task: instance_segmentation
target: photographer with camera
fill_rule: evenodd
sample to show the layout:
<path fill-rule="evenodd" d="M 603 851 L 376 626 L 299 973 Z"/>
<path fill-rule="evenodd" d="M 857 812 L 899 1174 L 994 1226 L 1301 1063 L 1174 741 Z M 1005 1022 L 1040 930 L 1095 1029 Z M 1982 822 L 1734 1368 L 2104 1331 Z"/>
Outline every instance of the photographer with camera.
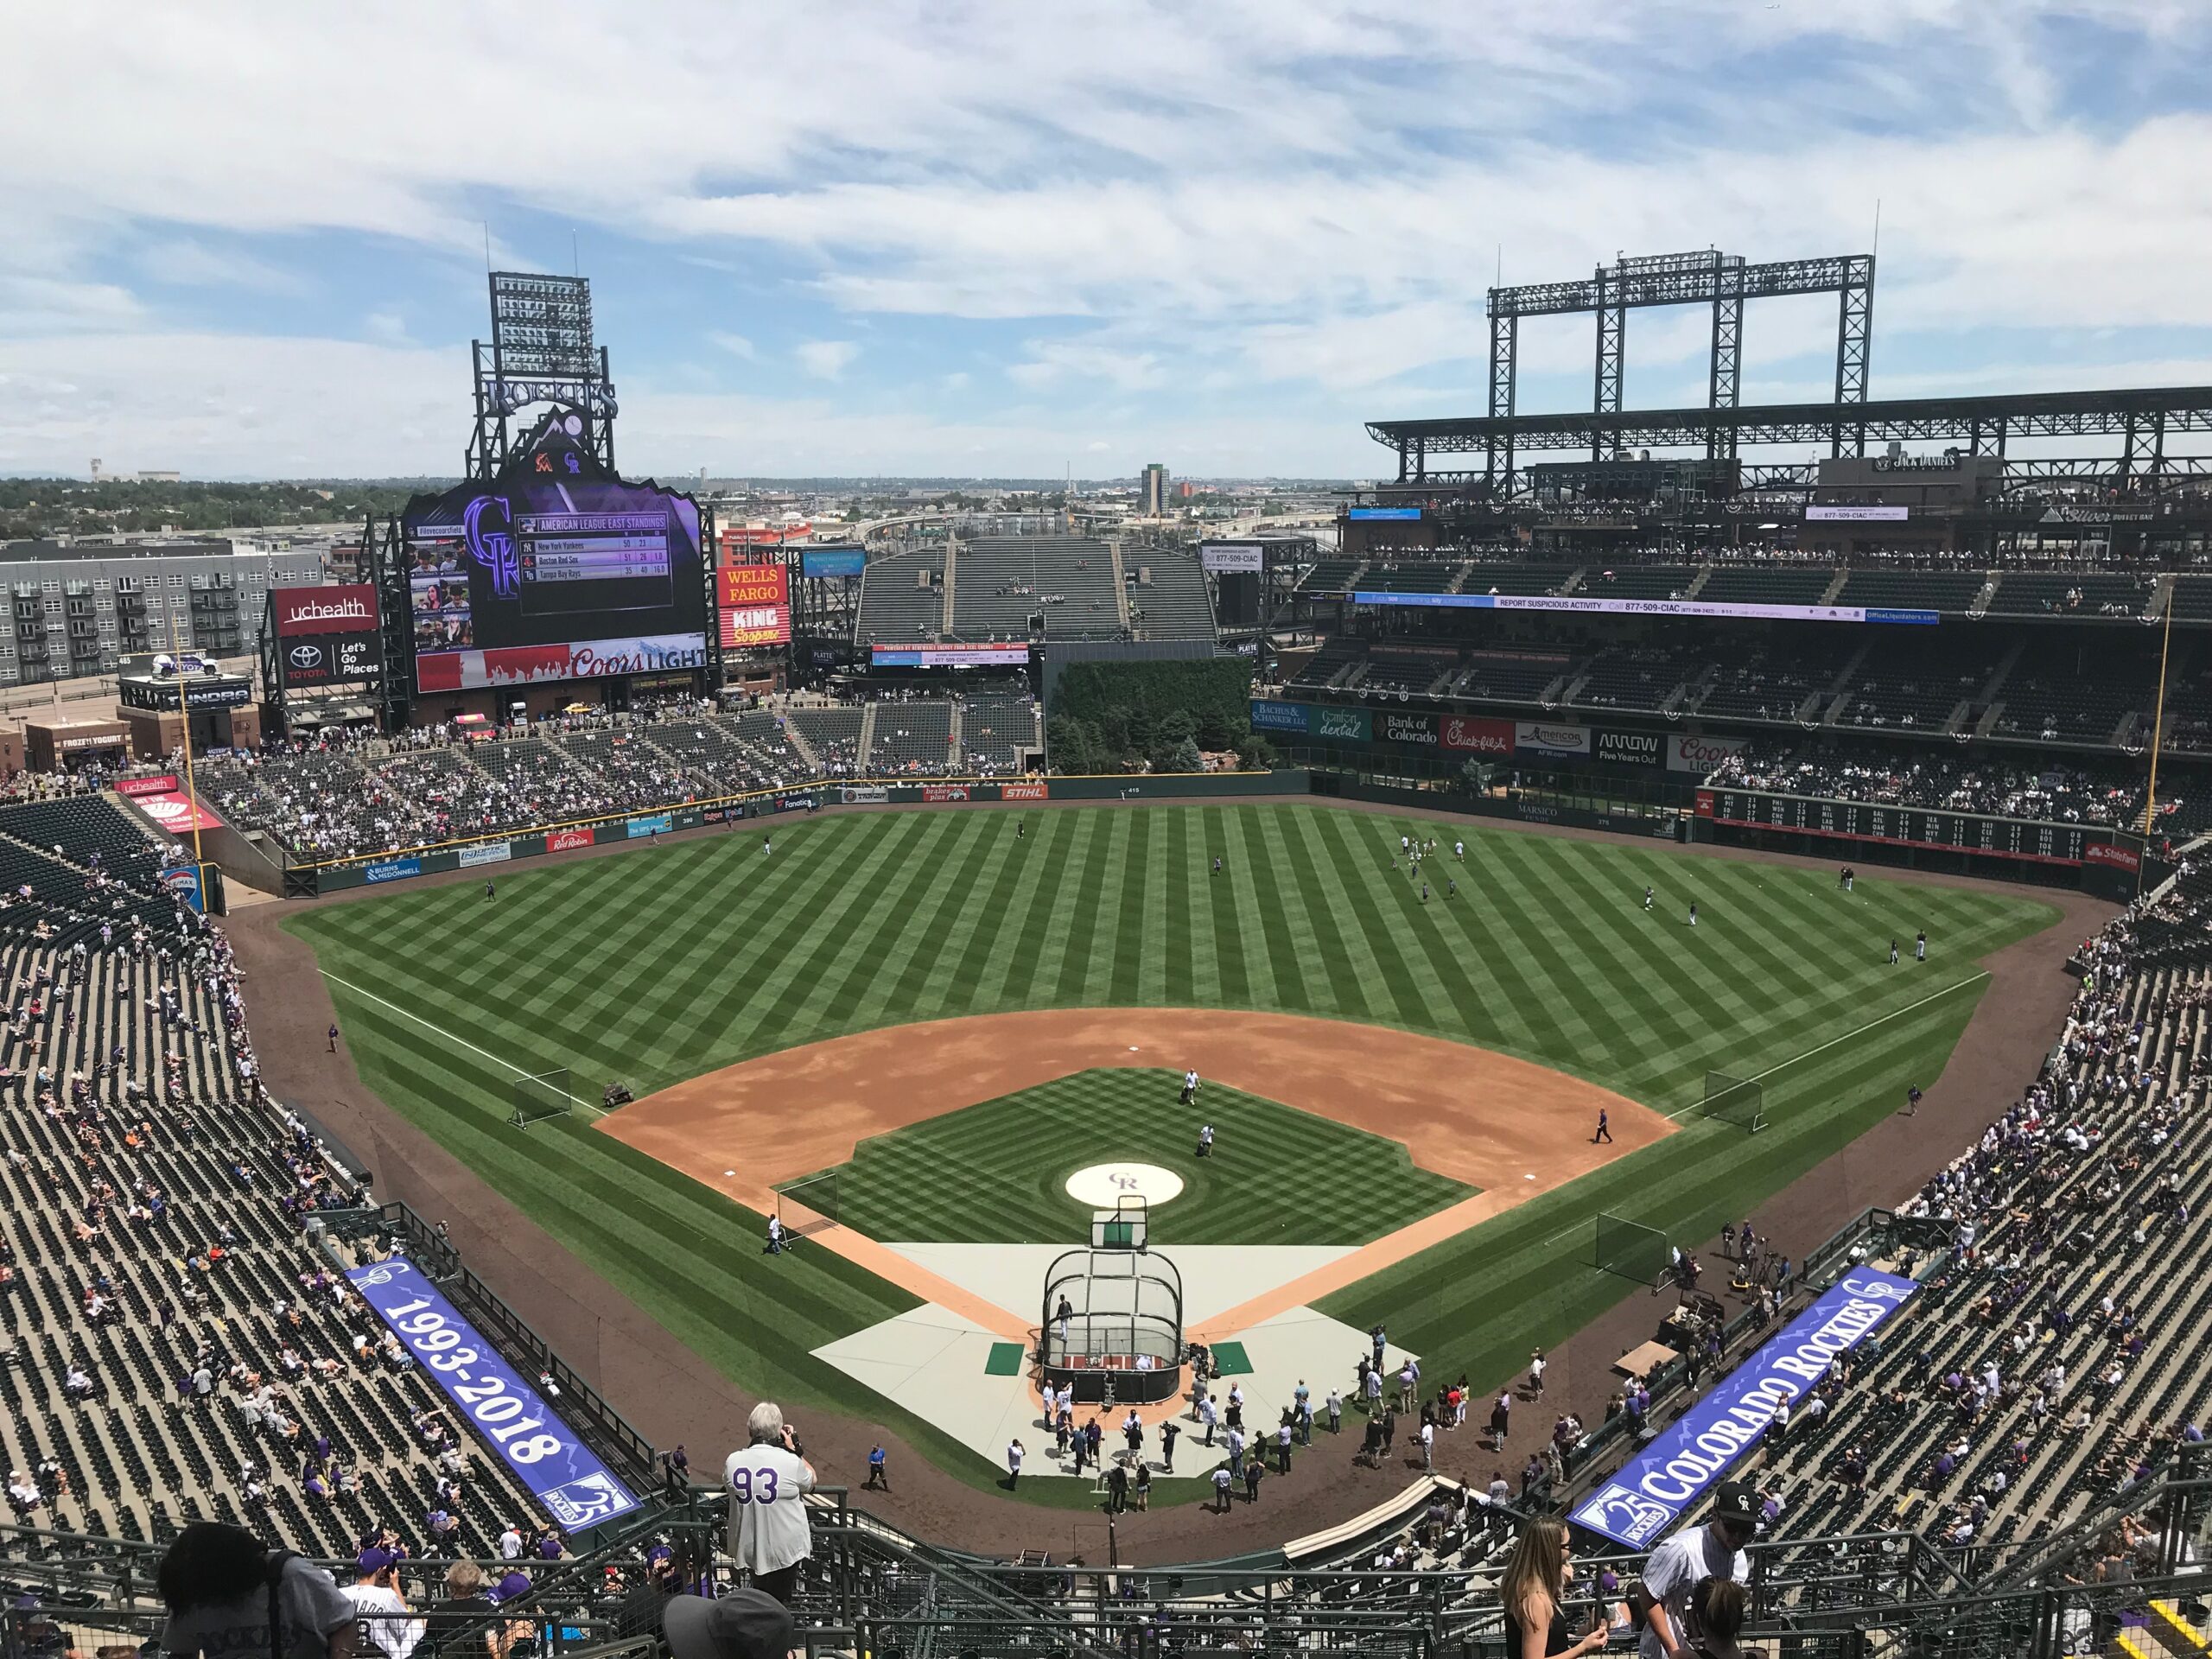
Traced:
<path fill-rule="evenodd" d="M 395 1548 L 372 1546 L 360 1552 L 357 1563 L 359 1576 L 355 1583 L 340 1589 L 362 1616 L 363 1659 L 374 1659 L 378 1651 L 389 1659 L 408 1659 L 425 1632 L 425 1620 L 405 1617 L 410 1610 L 399 1582 L 399 1565 L 405 1553 Z"/>
<path fill-rule="evenodd" d="M 749 1444 L 727 1459 L 723 1482 L 729 1505 L 728 1554 L 749 1573 L 753 1585 L 788 1606 L 796 1588 L 801 1567 L 810 1554 L 810 1530 L 804 1500 L 816 1485 L 816 1471 L 804 1457 L 802 1445 L 778 1405 L 765 1401 L 753 1407 L 747 1421 Z"/>

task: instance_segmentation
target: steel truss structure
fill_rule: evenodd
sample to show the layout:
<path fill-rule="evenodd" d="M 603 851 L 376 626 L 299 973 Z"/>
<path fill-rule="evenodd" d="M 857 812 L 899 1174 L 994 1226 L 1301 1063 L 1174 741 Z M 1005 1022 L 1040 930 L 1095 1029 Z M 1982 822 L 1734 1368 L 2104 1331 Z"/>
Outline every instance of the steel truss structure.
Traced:
<path fill-rule="evenodd" d="M 2007 476 L 2091 480 L 2122 488 L 2152 487 L 2205 475 L 2206 459 L 2168 454 L 2167 441 L 2178 435 L 2212 432 L 2212 385 L 1738 407 L 1573 413 L 1369 423 L 1369 435 L 1397 453 L 1399 485 L 1452 486 L 1487 485 L 1493 494 L 1512 495 L 1527 484 L 1515 459 L 1519 453 L 1586 449 L 1598 455 L 1623 451 L 1706 448 L 1709 453 L 1734 454 L 1741 446 L 1826 444 L 1831 454 L 1864 455 L 1870 443 L 1953 445 L 1971 455 L 2005 457 Z M 2008 444 L 2031 439 L 2115 436 L 2123 441 L 2118 459 L 2008 459 Z M 1810 462 L 1744 468 L 1744 488 L 1803 488 L 1813 481 Z M 1469 465 L 1432 465 L 1433 456 L 1477 456 Z"/>
<path fill-rule="evenodd" d="M 577 442 L 610 473 L 615 472 L 612 426 L 619 408 L 604 347 L 594 347 L 589 279 L 495 270 L 487 276 L 493 323 L 491 341 L 473 341 L 475 418 L 474 432 L 465 456 L 465 476 L 483 480 L 495 476 L 508 459 L 510 416 L 532 404 L 550 403 L 569 410 L 578 420 Z"/>

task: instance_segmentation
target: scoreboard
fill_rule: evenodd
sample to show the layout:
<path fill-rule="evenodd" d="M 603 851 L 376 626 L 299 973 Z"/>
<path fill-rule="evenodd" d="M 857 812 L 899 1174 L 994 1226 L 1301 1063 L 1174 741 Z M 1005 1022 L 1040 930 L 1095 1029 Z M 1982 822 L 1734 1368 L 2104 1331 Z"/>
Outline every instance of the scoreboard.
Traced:
<path fill-rule="evenodd" d="M 2112 831 L 2106 828 L 1745 790 L 1701 788 L 1696 791 L 1696 816 L 1713 823 L 1832 837 L 1840 840 L 1943 849 L 2037 862 L 2078 867 L 2094 856 L 2088 849 L 2109 843 Z"/>

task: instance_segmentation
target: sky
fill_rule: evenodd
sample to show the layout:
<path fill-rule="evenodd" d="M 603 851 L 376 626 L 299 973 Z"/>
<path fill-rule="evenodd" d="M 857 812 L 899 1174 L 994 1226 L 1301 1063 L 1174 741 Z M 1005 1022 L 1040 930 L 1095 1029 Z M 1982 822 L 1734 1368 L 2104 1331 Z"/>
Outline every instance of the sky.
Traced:
<path fill-rule="evenodd" d="M 1391 464 L 1363 422 L 1483 411 L 1489 285 L 1582 277 L 1616 256 L 1719 247 L 1756 261 L 1868 251 L 1879 245 L 1871 395 L 2212 382 L 2212 6 L 2192 0 L 1682 0 L 1678 3 L 1141 3 L 481 4 L 459 0 L 354 7 L 137 3 L 15 7 L 0 62 L 0 473 L 86 476 L 91 459 L 206 478 L 454 474 L 469 430 L 468 341 L 488 330 L 486 264 L 587 274 L 620 398 L 617 455 L 630 474 L 1129 477 L 1152 460 L 1179 476 L 1373 478 Z M 1835 342 L 1833 299 L 1753 305 L 1744 333 L 1744 402 L 1829 396 Z M 1631 315 L 1624 399 L 1633 407 L 1703 402 L 1707 316 L 1688 308 Z M 1521 409 L 1588 407 L 1592 322 L 1586 316 L 1522 326 Z"/>

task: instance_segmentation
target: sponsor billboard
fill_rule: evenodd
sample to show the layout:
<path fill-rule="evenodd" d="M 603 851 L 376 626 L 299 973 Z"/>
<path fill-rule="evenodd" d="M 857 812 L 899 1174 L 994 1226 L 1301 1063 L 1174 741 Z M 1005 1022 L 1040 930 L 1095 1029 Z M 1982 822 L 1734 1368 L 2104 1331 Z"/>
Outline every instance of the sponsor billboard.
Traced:
<path fill-rule="evenodd" d="M 1854 1347 L 1891 1316 L 1919 1287 L 1910 1279 L 1859 1267 L 1852 1269 L 1781 1332 L 1726 1376 L 1570 1514 L 1572 1521 L 1637 1551 L 1648 1548 L 1764 1436 L 1779 1406 L 1794 1402 L 1816 1385 L 1839 1355 Z"/>
<path fill-rule="evenodd" d="M 887 787 L 878 785 L 845 785 L 841 788 L 840 798 L 843 804 L 876 804 L 887 803 L 890 798 Z"/>
<path fill-rule="evenodd" d="M 809 548 L 802 553 L 801 575 L 809 579 L 846 579 L 860 577 L 864 572 L 865 555 L 861 548 Z"/>
<path fill-rule="evenodd" d="M 1352 601 L 1362 605 L 1511 610 L 1587 613 L 1934 626 L 1941 620 L 1937 611 L 1653 599 L 1408 592 L 1363 589 L 1351 593 Z"/>
<path fill-rule="evenodd" d="M 1596 732 L 1595 758 L 1602 763 L 1656 767 L 1662 763 L 1664 740 L 1660 734 L 1600 729 Z"/>
<path fill-rule="evenodd" d="M 408 856 L 372 862 L 363 867 L 363 878 L 367 883 L 373 884 L 412 877 L 422 874 L 423 865 L 419 856 Z"/>
<path fill-rule="evenodd" d="M 512 856 L 512 842 L 505 841 L 462 847 L 458 852 L 458 867 L 472 868 L 508 861 Z"/>
<path fill-rule="evenodd" d="M 1372 741 L 1371 716 L 1367 709 L 1329 705 L 1312 705 L 1308 710 L 1308 728 L 1313 736 L 1334 741 L 1367 743 Z"/>
<path fill-rule="evenodd" d="M 369 583 L 274 588 L 270 595 L 275 610 L 276 631 L 281 639 L 313 635 L 374 632 L 378 626 L 378 589 Z"/>
<path fill-rule="evenodd" d="M 639 1502 L 553 1409 L 413 1263 L 397 1257 L 347 1269 L 346 1276 L 357 1293 L 406 1346 L 416 1363 L 436 1382 L 481 1441 L 562 1527 L 571 1531 L 594 1527 L 639 1508 Z"/>
<path fill-rule="evenodd" d="M 1287 732 L 1303 734 L 1309 729 L 1310 705 L 1256 698 L 1252 700 L 1250 709 L 1251 725 L 1255 730 Z"/>
<path fill-rule="evenodd" d="M 551 852 L 592 846 L 595 842 L 596 831 L 588 827 L 558 830 L 549 833 L 546 838 L 546 850 Z"/>
<path fill-rule="evenodd" d="M 1043 781 L 1012 781 L 1001 785 L 1000 792 L 1001 800 L 1033 801 L 1049 799 L 1049 783 Z"/>
<path fill-rule="evenodd" d="M 1803 518 L 1808 522 L 1901 522 L 1909 519 L 1910 509 L 1903 505 L 1809 505 L 1804 510 Z"/>
<path fill-rule="evenodd" d="M 963 785 L 925 785 L 922 788 L 922 799 L 926 803 L 966 801 L 971 798 L 969 786 Z"/>
<path fill-rule="evenodd" d="M 1199 548 L 1201 569 L 1207 573 L 1227 574 L 1262 573 L 1264 566 L 1264 547 L 1257 542 L 1202 542 Z"/>
<path fill-rule="evenodd" d="M 1405 713 L 1378 711 L 1374 715 L 1374 735 L 1378 740 L 1428 747 L 1437 747 L 1439 742 L 1436 716 L 1425 713 Z"/>
<path fill-rule="evenodd" d="M 277 641 L 276 655 L 283 681 L 287 689 L 332 683 L 380 679 L 382 669 L 380 639 L 375 632 L 334 633 L 295 637 Z"/>
<path fill-rule="evenodd" d="M 1027 664 L 1030 647 L 1023 642 L 949 645 L 910 646 L 872 645 L 871 657 L 874 666 L 965 667 L 976 666 L 1023 667 Z"/>
<path fill-rule="evenodd" d="M 1567 723 L 1542 722 L 1516 722 L 1515 741 L 1516 752 L 1562 755 L 1588 755 L 1592 750 L 1590 728 Z"/>
<path fill-rule="evenodd" d="M 1440 722 L 1439 739 L 1440 747 L 1457 752 L 1510 756 L 1515 749 L 1516 723 L 1509 720 L 1453 715 L 1443 717 Z"/>
<path fill-rule="evenodd" d="M 133 804 L 148 816 L 162 832 L 181 837 L 194 830 L 222 829 L 224 822 L 204 805 L 195 806 L 190 797 L 172 791 L 146 793 L 133 797 Z"/>
<path fill-rule="evenodd" d="M 410 501 L 402 520 L 418 689 L 425 694 L 650 672 L 696 671 L 706 664 L 708 615 L 697 505 L 685 495 L 615 477 L 582 445 L 580 417 L 559 410 L 550 413 L 493 481 L 472 481 Z"/>
<path fill-rule="evenodd" d="M 779 563 L 726 566 L 716 571 L 716 593 L 721 644 L 726 650 L 787 645 L 791 638 L 787 569 Z"/>
<path fill-rule="evenodd" d="M 179 786 L 179 780 L 175 774 L 167 773 L 146 777 L 120 779 L 112 785 L 119 794 L 129 797 L 175 792 Z"/>
<path fill-rule="evenodd" d="M 2140 867 L 2140 856 L 2135 850 L 2117 843 L 2098 842 L 2089 844 L 2083 849 L 2084 862 L 2115 868 L 2130 874 L 2137 872 Z"/>
<path fill-rule="evenodd" d="M 1687 735 L 1676 734 L 1668 739 L 1666 764 L 1669 770 L 1692 772 L 1702 777 L 1708 774 L 1723 761 L 1739 754 L 1750 747 L 1750 738 L 1713 735 Z"/>
<path fill-rule="evenodd" d="M 1420 507 L 1353 507 L 1347 510 L 1347 519 L 1356 522 L 1391 521 L 1418 521 L 1423 514 Z"/>
<path fill-rule="evenodd" d="M 673 814 L 664 813 L 632 818 L 625 822 L 626 838 L 642 838 L 672 830 L 674 825 Z"/>

